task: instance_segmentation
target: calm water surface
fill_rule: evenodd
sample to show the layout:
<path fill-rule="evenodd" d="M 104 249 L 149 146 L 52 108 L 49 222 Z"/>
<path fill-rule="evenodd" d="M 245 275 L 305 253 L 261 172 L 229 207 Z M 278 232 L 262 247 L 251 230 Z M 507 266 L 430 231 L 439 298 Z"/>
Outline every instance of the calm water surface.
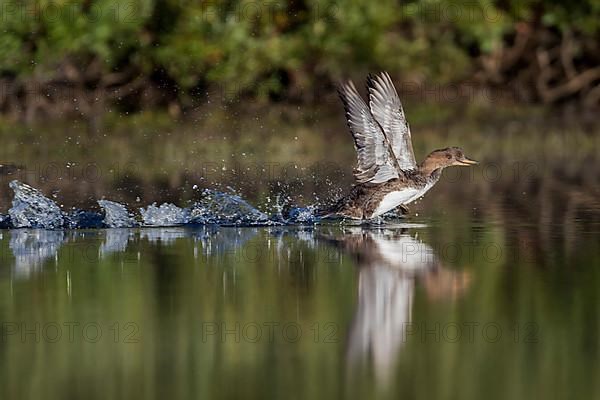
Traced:
<path fill-rule="evenodd" d="M 510 139 L 514 145 L 506 149 L 507 132 L 466 141 L 450 127 L 440 135 L 414 143 L 420 157 L 427 148 L 461 143 L 482 165 L 468 173 L 448 172 L 424 200 L 412 206 L 409 218 L 380 226 L 200 227 L 51 231 L 21 229 L 0 231 L 0 392 L 3 398 L 303 398 L 392 398 L 453 399 L 598 398 L 600 365 L 600 208 L 598 185 L 600 161 L 585 135 L 576 140 Z M 69 176 L 57 180 L 32 179 L 32 183 L 66 207 L 89 205 L 102 196 L 127 202 L 131 208 L 166 199 L 183 204 L 195 194 L 191 186 L 230 185 L 267 211 L 273 193 L 284 193 L 295 203 L 309 203 L 339 193 L 349 180 L 353 151 L 345 136 L 330 141 L 331 156 L 320 153 L 303 162 L 303 145 L 289 153 L 301 172 L 291 177 L 249 181 L 235 176 L 211 176 L 211 183 L 188 174 L 191 165 L 166 162 L 179 152 L 192 159 L 193 145 L 178 148 L 167 134 L 152 163 L 168 166 L 172 182 L 141 167 L 118 179 L 108 173 L 93 181 Z M 287 156 L 242 143 L 232 150 L 214 149 L 217 167 L 284 160 Z M 75 166 L 95 157 L 75 149 L 61 160 L 51 148 L 46 156 L 32 148 L 21 151 L 18 143 L 2 154 L 3 159 L 31 170 L 34 163 L 72 160 Z M 136 159 L 137 140 L 117 136 L 98 141 L 107 148 L 120 140 L 131 147 L 130 158 Z M 282 134 L 291 143 L 309 138 L 308 128 L 295 128 Z M 319 160 L 333 161 L 342 169 L 313 170 Z M 9 206 L 11 193 L 3 187 L 3 211 Z M 111 152 L 101 168 L 124 155 Z"/>

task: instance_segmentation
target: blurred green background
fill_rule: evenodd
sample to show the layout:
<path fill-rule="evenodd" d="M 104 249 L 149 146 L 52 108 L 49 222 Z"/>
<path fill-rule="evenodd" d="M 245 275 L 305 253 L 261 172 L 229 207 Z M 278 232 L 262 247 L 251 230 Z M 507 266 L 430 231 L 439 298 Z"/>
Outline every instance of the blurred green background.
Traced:
<path fill-rule="evenodd" d="M 303 103 L 320 102 L 325 97 L 335 95 L 334 84 L 341 79 L 384 69 L 390 72 L 401 92 L 447 103 L 470 102 L 476 98 L 486 103 L 570 104 L 587 109 L 597 108 L 600 97 L 600 53 L 599 49 L 600 1 L 588 0 L 574 2 L 547 0 L 528 1 L 442 0 L 388 1 L 270 0 L 194 1 L 180 0 L 18 1 L 2 1 L 0 24 L 0 86 L 0 113 L 10 119 L 31 122 L 36 120 L 81 117 L 97 129 L 106 113 L 123 115 L 151 109 L 168 111 L 172 117 L 180 117 L 212 102 Z"/>

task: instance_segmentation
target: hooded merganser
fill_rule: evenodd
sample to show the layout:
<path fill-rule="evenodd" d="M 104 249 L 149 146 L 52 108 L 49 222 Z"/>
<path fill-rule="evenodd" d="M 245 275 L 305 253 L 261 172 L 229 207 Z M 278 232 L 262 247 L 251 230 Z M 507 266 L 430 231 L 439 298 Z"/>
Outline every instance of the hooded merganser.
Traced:
<path fill-rule="evenodd" d="M 406 211 L 405 205 L 423 196 L 439 179 L 444 168 L 451 166 L 467 166 L 479 163 L 465 156 L 464 151 L 458 146 L 432 151 L 421 164 L 417 165 L 412 146 L 410 130 L 398 94 L 388 73 L 384 72 L 377 75 L 369 75 L 367 82 L 369 97 L 369 108 L 365 103 L 353 83 L 349 81 L 340 87 L 338 91 L 344 106 L 349 129 L 353 137 L 358 160 L 354 173 L 356 184 L 352 187 L 351 192 L 323 214 L 324 217 L 337 216 L 363 220 L 375 218 L 398 207 Z"/>

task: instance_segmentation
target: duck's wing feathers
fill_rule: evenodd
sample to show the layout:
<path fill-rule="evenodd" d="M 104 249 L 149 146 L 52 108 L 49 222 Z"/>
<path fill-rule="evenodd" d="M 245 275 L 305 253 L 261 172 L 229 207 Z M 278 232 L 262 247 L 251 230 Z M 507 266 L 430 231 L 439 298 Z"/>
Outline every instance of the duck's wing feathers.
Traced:
<path fill-rule="evenodd" d="M 383 72 L 378 75 L 368 77 L 367 84 L 369 92 L 369 104 L 372 115 L 383 129 L 386 136 L 390 143 L 399 166 L 403 170 L 408 170 L 417 168 L 412 145 L 410 128 L 405 116 L 398 94 L 390 77 L 387 72 Z"/>
<path fill-rule="evenodd" d="M 390 144 L 387 140 L 381 127 L 374 118 L 366 104 L 359 94 L 353 83 L 350 81 L 339 87 L 338 91 L 344 105 L 348 126 L 353 137 L 357 154 L 358 162 L 354 172 L 354 176 L 358 183 L 382 183 L 398 177 L 401 172 L 397 168 Z"/>

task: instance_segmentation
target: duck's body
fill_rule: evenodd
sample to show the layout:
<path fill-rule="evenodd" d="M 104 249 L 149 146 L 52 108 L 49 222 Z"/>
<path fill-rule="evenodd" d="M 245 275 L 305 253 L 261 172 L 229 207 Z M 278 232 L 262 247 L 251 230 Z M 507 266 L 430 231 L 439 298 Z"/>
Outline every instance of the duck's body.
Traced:
<path fill-rule="evenodd" d="M 453 147 L 434 151 L 428 155 L 422 163 L 417 165 L 412 148 L 411 135 L 398 95 L 389 75 L 384 72 L 377 76 L 369 76 L 367 83 L 369 94 L 369 108 L 358 93 L 353 83 L 349 82 L 341 87 L 339 92 L 345 108 L 348 126 L 353 137 L 358 160 L 354 173 L 356 181 L 349 194 L 341 199 L 332 207 L 325 212 L 324 216 L 338 216 L 363 220 L 375 218 L 395 208 L 404 206 L 421 197 L 439 180 L 443 168 L 455 165 L 472 165 L 478 163 L 466 157 L 461 148 Z"/>
<path fill-rule="evenodd" d="M 394 209 L 408 204 L 424 195 L 439 179 L 441 173 L 437 172 L 433 175 L 427 176 L 422 175 L 418 170 L 409 170 L 406 177 L 394 179 L 381 184 L 374 184 L 366 183 L 354 185 L 348 195 L 342 198 L 332 207 L 328 211 L 330 215 L 335 215 L 355 219 L 370 219 L 378 217 L 385 213 Z"/>

